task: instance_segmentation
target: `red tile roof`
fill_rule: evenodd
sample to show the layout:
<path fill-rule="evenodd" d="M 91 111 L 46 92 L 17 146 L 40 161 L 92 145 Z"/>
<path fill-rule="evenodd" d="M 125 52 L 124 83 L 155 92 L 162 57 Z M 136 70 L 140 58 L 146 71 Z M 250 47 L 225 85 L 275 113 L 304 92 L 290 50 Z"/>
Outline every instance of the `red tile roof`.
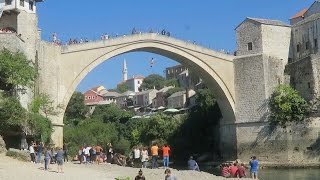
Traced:
<path fill-rule="evenodd" d="M 299 18 L 300 17 L 304 17 L 304 15 L 307 11 L 309 9 L 302 9 L 302 10 L 290 18 L 291 19 Z"/>

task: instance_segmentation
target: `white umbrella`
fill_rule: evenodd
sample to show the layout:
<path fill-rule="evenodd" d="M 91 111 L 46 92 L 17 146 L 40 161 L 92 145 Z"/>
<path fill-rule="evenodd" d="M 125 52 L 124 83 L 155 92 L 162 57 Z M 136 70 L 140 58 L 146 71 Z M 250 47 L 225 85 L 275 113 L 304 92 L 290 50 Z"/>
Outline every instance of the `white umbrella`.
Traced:
<path fill-rule="evenodd" d="M 133 116 L 132 119 L 138 119 L 143 117 L 141 116 L 135 115 L 137 116 Z"/>
<path fill-rule="evenodd" d="M 158 110 L 162 110 L 166 108 L 162 106 L 161 106 L 156 109 Z"/>
<path fill-rule="evenodd" d="M 168 109 L 167 109 L 163 112 L 174 113 L 179 112 L 179 110 L 178 109 L 170 108 Z"/>

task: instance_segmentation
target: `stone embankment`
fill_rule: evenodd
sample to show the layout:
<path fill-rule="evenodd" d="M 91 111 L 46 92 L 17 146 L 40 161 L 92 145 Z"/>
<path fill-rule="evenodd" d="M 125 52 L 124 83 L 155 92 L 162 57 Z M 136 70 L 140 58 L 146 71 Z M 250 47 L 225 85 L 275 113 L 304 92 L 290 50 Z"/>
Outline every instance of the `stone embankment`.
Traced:
<path fill-rule="evenodd" d="M 46 171 L 43 170 L 43 164 L 35 164 L 28 162 L 23 162 L 4 156 L 6 155 L 0 154 L 0 179 L 3 180 L 42 180 L 40 179 L 52 180 L 56 179 L 63 180 L 83 180 L 94 179 L 113 180 L 118 177 L 129 177 L 133 180 L 139 169 L 136 168 L 122 167 L 115 165 L 106 164 L 96 165 L 83 165 L 72 163 L 66 163 L 64 167 L 64 173 L 57 173 L 57 166 L 52 164 L 49 168 L 52 170 Z M 224 178 L 215 176 L 211 174 L 203 172 L 187 171 L 183 171 L 173 170 L 173 174 L 180 180 L 222 180 L 226 178 Z M 143 169 L 144 174 L 148 180 L 160 180 L 164 179 L 164 169 Z"/>

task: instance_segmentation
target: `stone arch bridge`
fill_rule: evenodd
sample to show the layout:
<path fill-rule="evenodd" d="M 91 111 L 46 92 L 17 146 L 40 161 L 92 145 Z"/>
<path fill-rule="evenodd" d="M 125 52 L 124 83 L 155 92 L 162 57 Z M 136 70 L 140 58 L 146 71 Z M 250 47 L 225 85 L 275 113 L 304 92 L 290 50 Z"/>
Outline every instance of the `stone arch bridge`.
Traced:
<path fill-rule="evenodd" d="M 235 123 L 235 99 L 234 76 L 234 71 L 233 56 L 218 52 L 167 36 L 160 35 L 153 33 L 145 33 L 120 37 L 111 39 L 59 47 L 51 43 L 40 42 L 38 54 L 39 78 L 39 92 L 49 94 L 55 101 L 58 104 L 65 108 L 77 86 L 88 73 L 100 64 L 115 56 L 130 52 L 139 51 L 150 52 L 164 56 L 176 61 L 190 68 L 198 74 L 203 79 L 206 84 L 215 94 L 222 113 L 224 122 Z M 52 117 L 55 131 L 52 138 L 57 145 L 61 145 L 63 140 L 63 112 L 58 116 Z"/>

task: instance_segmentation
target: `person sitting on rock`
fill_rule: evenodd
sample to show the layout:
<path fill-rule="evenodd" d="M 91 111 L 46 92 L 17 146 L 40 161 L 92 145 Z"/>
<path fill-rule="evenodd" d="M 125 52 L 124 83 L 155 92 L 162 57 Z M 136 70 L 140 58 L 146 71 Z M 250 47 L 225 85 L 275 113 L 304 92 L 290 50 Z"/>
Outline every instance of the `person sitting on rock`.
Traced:
<path fill-rule="evenodd" d="M 135 180 L 145 180 L 145 176 L 143 174 L 142 170 L 140 169 L 137 176 L 136 175 Z"/>

